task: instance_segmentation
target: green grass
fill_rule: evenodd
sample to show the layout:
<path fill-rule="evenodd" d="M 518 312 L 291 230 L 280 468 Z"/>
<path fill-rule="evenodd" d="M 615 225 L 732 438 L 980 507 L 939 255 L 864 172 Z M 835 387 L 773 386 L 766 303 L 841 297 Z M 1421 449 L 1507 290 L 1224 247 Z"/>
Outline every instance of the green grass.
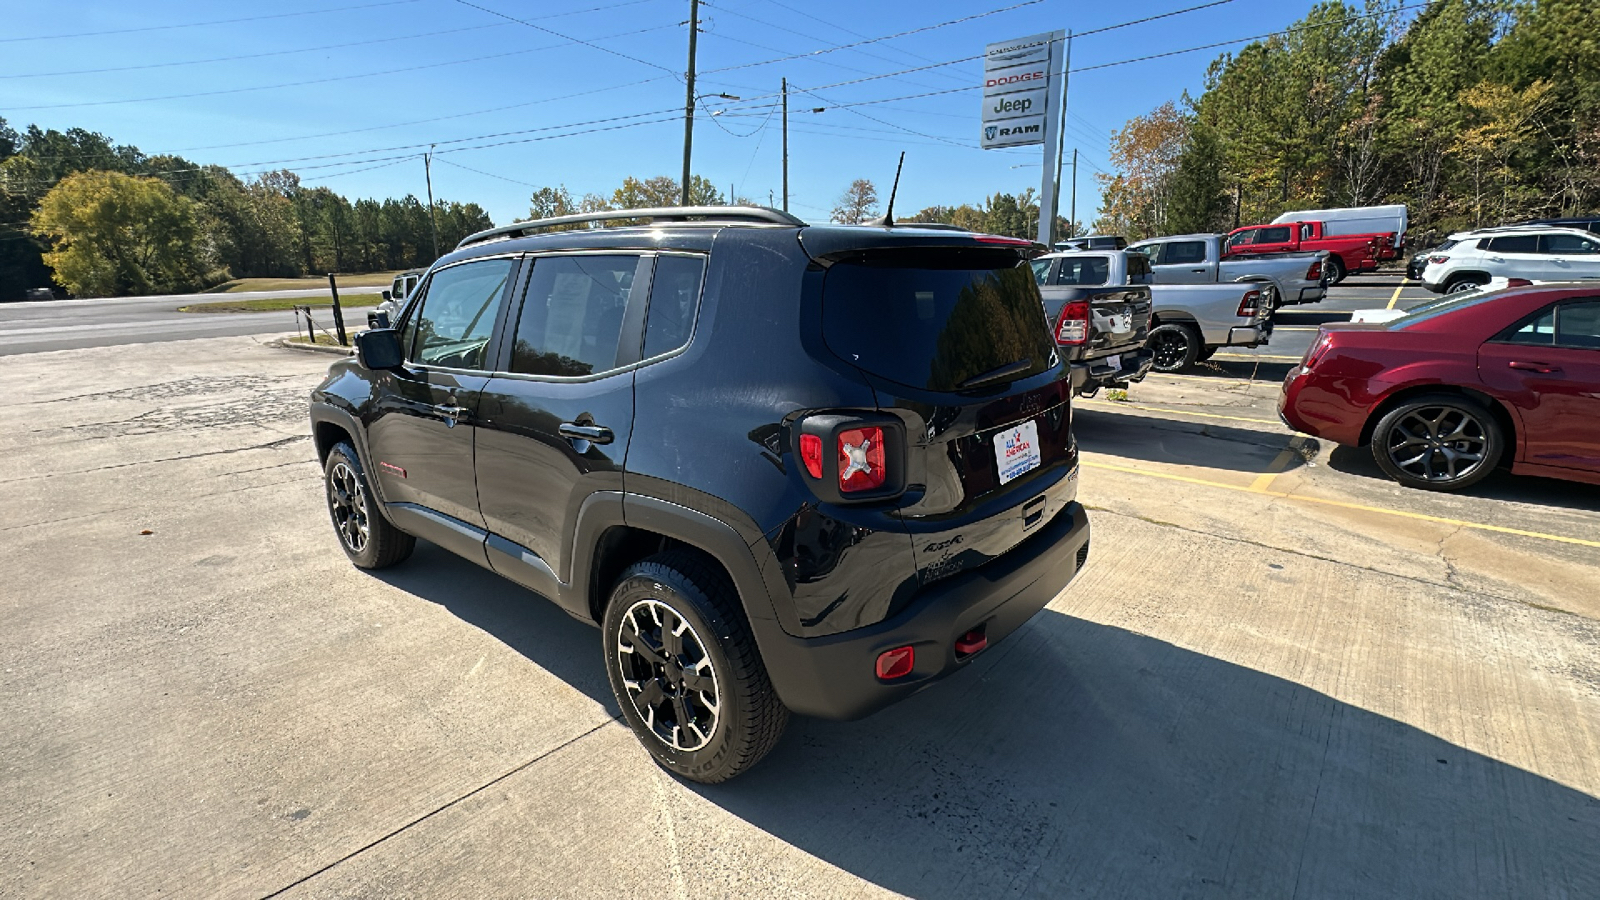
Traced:
<path fill-rule="evenodd" d="M 340 346 L 334 336 L 319 333 L 316 336 L 315 344 L 325 346 Z M 299 335 L 287 338 L 288 343 L 305 344 L 310 344 L 311 342 L 308 338 L 302 335 Z"/>
<path fill-rule="evenodd" d="M 331 298 L 312 298 L 276 298 L 227 301 L 218 301 L 180 306 L 177 311 L 188 313 L 242 313 L 290 310 L 297 306 L 308 306 L 318 310 L 329 310 L 328 320 L 331 325 Z M 383 300 L 380 293 L 362 293 L 350 295 L 341 294 L 341 307 L 346 309 L 377 306 Z"/>
<path fill-rule="evenodd" d="M 328 283 L 327 276 L 309 276 L 302 278 L 255 278 L 237 279 L 206 289 L 205 293 L 224 293 L 325 288 Z M 347 287 L 390 287 L 397 271 L 347 275 L 335 275 L 336 281 L 341 290 Z"/>

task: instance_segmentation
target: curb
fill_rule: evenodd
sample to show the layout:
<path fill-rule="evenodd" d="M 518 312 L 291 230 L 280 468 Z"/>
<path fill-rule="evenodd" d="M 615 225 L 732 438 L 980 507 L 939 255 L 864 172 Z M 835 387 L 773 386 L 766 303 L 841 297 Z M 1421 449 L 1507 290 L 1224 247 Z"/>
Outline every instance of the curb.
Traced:
<path fill-rule="evenodd" d="M 268 346 L 303 352 L 327 354 L 331 355 L 348 356 L 352 355 L 354 351 L 353 347 L 342 347 L 326 345 L 318 345 L 295 343 L 285 337 L 268 342 Z"/>

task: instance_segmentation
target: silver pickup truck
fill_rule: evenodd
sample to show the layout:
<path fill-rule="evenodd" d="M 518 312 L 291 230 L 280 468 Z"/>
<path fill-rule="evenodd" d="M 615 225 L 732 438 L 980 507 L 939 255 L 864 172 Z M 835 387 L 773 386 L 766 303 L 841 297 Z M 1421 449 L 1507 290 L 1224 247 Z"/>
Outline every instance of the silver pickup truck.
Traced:
<path fill-rule="evenodd" d="M 1278 305 L 1319 302 L 1326 294 L 1327 251 L 1310 251 L 1264 254 L 1227 258 L 1221 253 L 1226 236 L 1214 234 L 1196 234 L 1156 238 L 1128 246 L 1128 251 L 1143 254 L 1151 264 L 1156 284 L 1219 284 L 1253 281 L 1270 281 L 1276 289 Z"/>
<path fill-rule="evenodd" d="M 1210 284 L 1150 284 L 1153 275 L 1147 257 L 1132 251 L 1085 251 L 1045 254 L 1032 260 L 1046 311 L 1058 310 L 1088 287 L 1114 292 L 1150 285 L 1150 322 L 1143 341 L 1150 354 L 1150 366 L 1159 372 L 1179 372 L 1210 356 L 1222 347 L 1257 347 L 1268 343 L 1272 329 L 1271 313 L 1275 305 L 1275 287 L 1269 281 Z M 1059 272 L 1074 272 L 1074 284 L 1053 284 Z M 1138 380 L 1123 373 L 1120 378 L 1105 373 L 1115 381 Z M 1119 354 L 1123 360 L 1145 362 L 1132 354 Z M 1100 316 L 1096 316 L 1091 324 L 1098 328 Z"/>

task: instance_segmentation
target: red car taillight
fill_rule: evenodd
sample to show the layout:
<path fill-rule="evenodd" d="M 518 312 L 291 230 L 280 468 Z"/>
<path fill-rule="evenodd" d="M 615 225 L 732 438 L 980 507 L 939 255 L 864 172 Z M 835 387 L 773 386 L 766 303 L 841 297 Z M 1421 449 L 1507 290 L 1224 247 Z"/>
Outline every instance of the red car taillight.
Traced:
<path fill-rule="evenodd" d="M 1324 357 L 1331 346 L 1332 340 L 1332 335 L 1326 331 L 1322 331 L 1316 340 L 1308 350 L 1302 364 L 1307 369 L 1312 369 Z"/>
<path fill-rule="evenodd" d="M 1253 317 L 1259 314 L 1261 294 L 1260 290 L 1250 290 L 1244 294 L 1236 312 L 1239 317 Z"/>
<path fill-rule="evenodd" d="M 1320 260 L 1312 263 L 1306 272 L 1305 280 L 1312 281 L 1321 281 L 1323 268 Z"/>
<path fill-rule="evenodd" d="M 878 427 L 866 427 L 843 431 L 838 434 L 838 477 L 839 487 L 842 492 L 853 493 L 878 489 L 884 485 L 887 475 L 883 430 Z"/>
<path fill-rule="evenodd" d="M 1064 304 L 1055 327 L 1055 338 L 1059 345 L 1080 345 L 1087 342 L 1090 330 L 1090 305 L 1086 302 L 1078 301 Z"/>
<path fill-rule="evenodd" d="M 823 447 L 821 437 L 811 434 L 802 434 L 800 438 L 800 451 L 803 464 L 807 472 L 814 478 L 820 479 L 823 474 Z"/>

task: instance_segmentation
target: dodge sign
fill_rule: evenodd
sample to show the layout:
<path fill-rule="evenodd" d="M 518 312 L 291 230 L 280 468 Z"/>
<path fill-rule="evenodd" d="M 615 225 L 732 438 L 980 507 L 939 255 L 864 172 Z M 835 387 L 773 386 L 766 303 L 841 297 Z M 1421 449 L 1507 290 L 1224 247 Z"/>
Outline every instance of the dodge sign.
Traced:
<path fill-rule="evenodd" d="M 1053 101 L 1051 86 L 1055 60 L 1054 45 L 1064 37 L 1060 31 L 986 45 L 981 126 L 981 145 L 983 149 L 1042 144 L 1046 141 L 1046 116 Z"/>

